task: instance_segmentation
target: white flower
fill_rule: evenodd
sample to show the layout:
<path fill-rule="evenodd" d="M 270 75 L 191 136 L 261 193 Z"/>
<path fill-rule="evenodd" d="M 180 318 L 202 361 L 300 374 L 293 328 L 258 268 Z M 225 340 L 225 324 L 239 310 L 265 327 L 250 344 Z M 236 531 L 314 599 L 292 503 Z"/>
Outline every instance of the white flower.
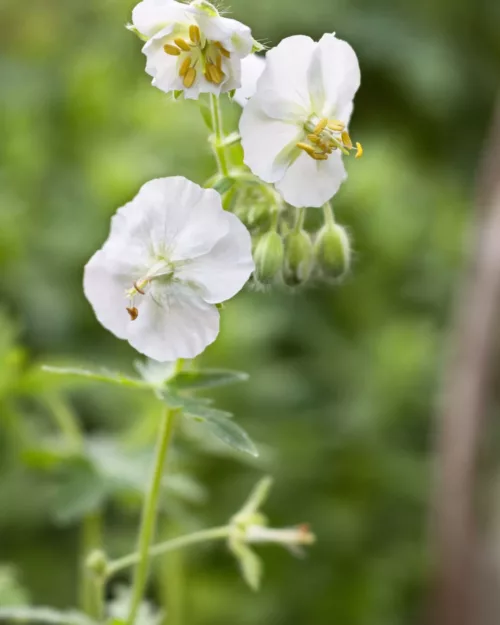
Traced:
<path fill-rule="evenodd" d="M 286 201 L 296 207 L 321 206 L 335 194 L 346 176 L 341 154 L 349 154 L 352 144 L 346 129 L 353 107 L 353 98 L 360 84 L 360 71 L 356 55 L 350 45 L 327 33 L 318 43 L 305 36 L 294 36 L 286 39 L 267 53 L 265 70 L 258 82 L 256 93 L 244 109 L 240 123 L 240 130 L 246 163 L 256 175 L 266 182 L 273 183 Z M 362 155 L 362 147 L 357 143 L 357 156 Z"/>
<path fill-rule="evenodd" d="M 236 216 L 223 210 L 220 196 L 216 191 L 204 189 L 182 177 L 154 179 L 144 185 L 133 200 L 118 210 L 112 220 L 110 234 L 103 247 L 89 260 L 84 273 L 84 291 L 100 323 L 119 338 L 128 340 L 133 347 L 150 358 L 162 362 L 195 357 L 214 341 L 219 331 L 219 314 L 216 304 L 231 298 L 243 287 L 253 270 L 250 235 Z"/>
<path fill-rule="evenodd" d="M 235 91 L 234 99 L 241 107 L 245 106 L 250 98 L 255 94 L 257 87 L 257 83 L 265 68 L 265 57 L 254 54 L 251 54 L 241 61 L 241 87 Z"/>
<path fill-rule="evenodd" d="M 143 0 L 134 8 L 132 16 L 133 27 L 147 40 L 142 52 L 147 56 L 146 72 L 153 77 L 152 84 L 165 92 L 183 91 L 186 98 L 195 99 L 202 93 L 211 93 L 218 95 L 240 87 L 241 59 L 251 53 L 254 43 L 250 29 L 238 21 L 220 16 L 217 10 L 209 3 L 204 0 L 196 0 L 190 4 L 184 4 L 171 0 Z"/>

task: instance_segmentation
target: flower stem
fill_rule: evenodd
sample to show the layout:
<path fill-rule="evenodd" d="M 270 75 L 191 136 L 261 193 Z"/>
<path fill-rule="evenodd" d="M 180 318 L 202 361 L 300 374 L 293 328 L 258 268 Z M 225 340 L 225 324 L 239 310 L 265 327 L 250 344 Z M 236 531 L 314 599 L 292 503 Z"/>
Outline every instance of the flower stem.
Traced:
<path fill-rule="evenodd" d="M 330 202 L 328 202 L 323 205 L 323 212 L 325 223 L 326 225 L 333 226 L 335 225 L 335 220 L 334 216 L 333 209 Z"/>
<path fill-rule="evenodd" d="M 127 621 L 127 625 L 134 625 L 135 620 L 145 591 L 149 567 L 149 551 L 155 530 L 156 524 L 158 502 L 163 474 L 170 444 L 173 436 L 174 426 L 178 410 L 168 408 L 165 412 L 162 419 L 158 436 L 155 464 L 149 490 L 144 501 L 138 540 L 138 552 L 131 563 L 136 565 L 134 576 L 130 609 Z"/>
<path fill-rule="evenodd" d="M 294 227 L 294 232 L 299 232 L 303 227 L 306 213 L 306 209 L 304 208 L 301 208 L 297 209 L 296 219 Z"/>
<path fill-rule="evenodd" d="M 224 176 L 229 176 L 229 166 L 226 151 L 226 147 L 224 144 L 224 133 L 219 98 L 213 94 L 210 94 L 210 98 L 212 121 L 215 141 L 214 142 L 214 150 L 219 171 Z"/>
<path fill-rule="evenodd" d="M 224 526 L 203 530 L 183 536 L 172 539 L 148 548 L 147 553 L 148 558 L 162 555 L 169 552 L 189 546 L 194 544 L 227 538 L 231 531 L 231 526 Z M 136 552 L 118 559 L 109 564 L 107 571 L 107 576 L 110 577 L 122 570 L 139 562 L 142 557 L 141 552 Z"/>
<path fill-rule="evenodd" d="M 103 609 L 103 585 L 96 578 L 93 572 L 88 569 L 86 565 L 88 556 L 91 552 L 100 548 L 102 543 L 102 518 L 98 511 L 88 514 L 83 518 L 81 530 L 81 603 L 83 611 L 98 620 L 101 618 Z"/>

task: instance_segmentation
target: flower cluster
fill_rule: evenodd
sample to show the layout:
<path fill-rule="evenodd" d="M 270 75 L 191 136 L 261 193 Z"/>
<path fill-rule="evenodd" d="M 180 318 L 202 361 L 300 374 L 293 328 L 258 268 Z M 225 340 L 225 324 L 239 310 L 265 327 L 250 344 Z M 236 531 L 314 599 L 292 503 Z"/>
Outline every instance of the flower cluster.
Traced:
<path fill-rule="evenodd" d="M 119 338 L 127 340 L 138 351 L 159 362 L 195 357 L 214 341 L 219 331 L 218 304 L 234 296 L 253 274 L 255 281 L 266 284 L 279 282 L 294 287 L 314 278 L 338 281 L 349 270 L 351 253 L 346 229 L 335 223 L 330 202 L 347 176 L 342 158 L 354 153 L 357 159 L 364 153 L 360 143 L 353 144 L 348 129 L 355 94 L 360 84 L 360 71 L 356 55 L 349 44 L 328 33 L 317 42 L 303 35 L 289 37 L 263 55 L 255 54 L 263 49 L 254 39 L 248 27 L 219 13 L 207 0 L 184 3 L 173 0 L 143 0 L 133 9 L 131 28 L 145 43 L 146 68 L 154 86 L 178 99 L 201 99 L 207 93 L 211 99 L 212 142 L 220 172 L 203 188 L 181 177 L 166 178 L 148 181 L 130 203 L 119 209 L 112 221 L 109 239 L 85 267 L 84 289 L 99 321 Z M 238 133 L 224 138 L 218 97 L 226 92 L 243 108 Z M 324 225 L 314 234 L 304 228 L 306 207 L 323 207 Z M 246 169 L 231 167 L 226 149 L 236 141 L 241 141 Z"/>

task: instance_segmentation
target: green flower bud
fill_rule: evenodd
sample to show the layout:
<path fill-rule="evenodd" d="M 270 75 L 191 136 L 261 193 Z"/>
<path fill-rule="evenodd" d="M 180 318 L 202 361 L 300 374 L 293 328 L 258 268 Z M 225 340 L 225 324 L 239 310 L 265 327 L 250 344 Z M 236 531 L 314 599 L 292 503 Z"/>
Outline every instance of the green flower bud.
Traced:
<path fill-rule="evenodd" d="M 107 572 L 108 562 L 106 556 L 104 552 L 100 550 L 93 550 L 88 556 L 86 561 L 86 565 L 89 570 L 95 575 L 99 577 L 104 577 Z"/>
<path fill-rule="evenodd" d="M 282 268 L 284 256 L 284 249 L 283 242 L 280 235 L 276 231 L 272 230 L 264 234 L 258 242 L 254 254 L 254 259 L 256 267 L 255 272 L 256 278 L 262 283 L 267 284 L 272 282 L 275 277 Z"/>
<path fill-rule="evenodd" d="M 324 276 L 335 279 L 340 279 L 348 272 L 350 265 L 351 250 L 348 236 L 344 228 L 336 224 L 326 224 L 319 232 L 316 239 L 314 247 L 314 254 L 317 265 Z"/>
<path fill-rule="evenodd" d="M 257 227 L 266 230 L 269 228 L 270 222 L 270 217 L 269 207 L 262 203 L 257 203 L 252 206 L 249 210 L 247 216 L 247 222 L 249 227 L 255 228 Z"/>
<path fill-rule="evenodd" d="M 304 230 L 290 232 L 285 239 L 285 258 L 283 272 L 283 277 L 286 284 L 290 286 L 297 286 L 307 281 L 311 273 L 313 257 L 313 246 L 310 237 Z"/>

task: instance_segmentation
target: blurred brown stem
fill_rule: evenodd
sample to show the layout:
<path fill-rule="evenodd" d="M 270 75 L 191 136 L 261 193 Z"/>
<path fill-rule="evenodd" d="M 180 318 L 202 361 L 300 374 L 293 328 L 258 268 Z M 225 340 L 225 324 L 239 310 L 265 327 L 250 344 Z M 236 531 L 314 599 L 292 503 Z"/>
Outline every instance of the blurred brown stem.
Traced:
<path fill-rule="evenodd" d="M 500 321 L 500 102 L 480 172 L 476 217 L 476 232 L 473 253 L 464 281 L 459 303 L 457 321 L 451 356 L 443 384 L 442 400 L 438 416 L 437 480 L 434 513 L 434 554 L 437 560 L 435 587 L 431 617 L 433 625 L 479 625 L 475 611 L 476 590 L 478 582 L 475 558 L 476 546 L 476 526 L 474 509 L 475 471 L 482 423 L 489 401 L 497 329 Z"/>

